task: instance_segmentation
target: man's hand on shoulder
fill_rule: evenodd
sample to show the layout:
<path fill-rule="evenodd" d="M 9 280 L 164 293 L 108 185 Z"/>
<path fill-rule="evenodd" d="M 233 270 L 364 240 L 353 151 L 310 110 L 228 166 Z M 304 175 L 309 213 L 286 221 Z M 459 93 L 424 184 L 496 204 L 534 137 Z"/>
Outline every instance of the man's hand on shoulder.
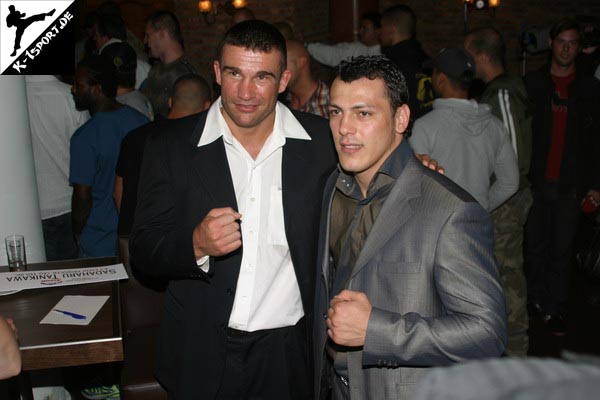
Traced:
<path fill-rule="evenodd" d="M 415 155 L 424 166 L 437 172 L 441 174 L 445 174 L 445 169 L 441 166 L 439 166 L 437 160 L 431 158 L 429 155 L 425 154 L 416 154 L 415 152 Z"/>
<path fill-rule="evenodd" d="M 332 299 L 328 313 L 327 325 L 329 337 L 336 343 L 344 346 L 355 347 L 364 345 L 369 320 L 372 308 L 370 302 L 365 293 L 347 290 L 344 290 Z"/>
<path fill-rule="evenodd" d="M 242 216 L 230 207 L 225 208 L 216 208 L 211 210 L 194 230 L 193 235 L 193 246 L 196 259 L 199 259 L 205 256 L 220 256 L 228 254 L 238 249 L 242 245 L 239 220 Z"/>

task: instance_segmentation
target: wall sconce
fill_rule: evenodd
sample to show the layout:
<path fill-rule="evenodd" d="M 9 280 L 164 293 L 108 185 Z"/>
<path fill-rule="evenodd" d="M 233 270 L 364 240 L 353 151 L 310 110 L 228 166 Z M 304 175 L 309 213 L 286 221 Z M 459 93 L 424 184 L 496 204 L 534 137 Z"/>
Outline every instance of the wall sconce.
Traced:
<path fill-rule="evenodd" d="M 220 13 L 225 13 L 229 15 L 233 15 L 237 9 L 246 7 L 248 1 L 244 0 L 221 0 L 217 1 L 205 0 L 200 0 L 197 5 L 199 12 L 203 14 L 206 24 L 213 24 L 216 20 L 216 16 Z"/>
<path fill-rule="evenodd" d="M 492 10 L 499 6 L 500 2 L 500 0 L 464 0 L 465 7 L 472 9 L 478 10 L 482 10 L 483 9 L 488 8 Z"/>
<path fill-rule="evenodd" d="M 465 35 L 468 31 L 468 12 L 472 10 L 478 11 L 481 10 L 488 9 L 495 18 L 495 12 L 496 8 L 500 5 L 500 0 L 463 0 L 464 8 L 464 25 Z"/>

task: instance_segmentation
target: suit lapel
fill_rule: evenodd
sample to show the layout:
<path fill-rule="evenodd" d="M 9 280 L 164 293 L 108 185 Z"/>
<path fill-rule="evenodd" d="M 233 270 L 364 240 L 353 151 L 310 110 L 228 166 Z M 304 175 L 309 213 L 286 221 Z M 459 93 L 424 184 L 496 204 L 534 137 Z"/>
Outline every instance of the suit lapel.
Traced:
<path fill-rule="evenodd" d="M 199 147 L 197 145 L 204 126 L 206 118 L 206 114 L 205 113 L 196 126 L 195 131 L 191 136 L 190 144 L 193 146 L 192 153 L 192 169 L 202 187 L 195 185 L 196 190 L 203 190 L 214 202 L 215 207 L 231 207 L 237 211 L 238 209 L 233 183 L 222 137 L 207 145 Z"/>
<path fill-rule="evenodd" d="M 360 272 L 387 242 L 391 236 L 395 234 L 406 222 L 414 212 L 410 203 L 410 199 L 420 196 L 421 192 L 421 183 L 422 173 L 418 161 L 413 157 L 411 157 L 387 198 L 367 238 L 351 274 L 350 279 Z"/>
<path fill-rule="evenodd" d="M 304 206 L 302 203 L 305 197 L 303 194 L 305 178 L 304 174 L 309 169 L 309 158 L 306 153 L 311 147 L 306 145 L 306 141 L 302 140 L 287 138 L 283 147 L 282 160 L 282 199 L 284 214 L 285 232 L 288 239 L 288 244 L 292 247 L 292 242 L 290 239 L 296 237 L 296 232 L 295 227 L 302 222 Z"/>

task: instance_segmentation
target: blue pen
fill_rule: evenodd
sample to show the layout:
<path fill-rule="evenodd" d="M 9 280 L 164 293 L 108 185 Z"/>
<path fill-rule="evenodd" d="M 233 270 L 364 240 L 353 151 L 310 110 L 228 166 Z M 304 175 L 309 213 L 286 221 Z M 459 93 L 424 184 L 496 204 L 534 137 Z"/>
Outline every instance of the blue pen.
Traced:
<path fill-rule="evenodd" d="M 55 309 L 51 310 L 57 312 L 58 312 L 76 319 L 86 319 L 86 316 L 84 315 L 77 314 L 72 312 Z"/>

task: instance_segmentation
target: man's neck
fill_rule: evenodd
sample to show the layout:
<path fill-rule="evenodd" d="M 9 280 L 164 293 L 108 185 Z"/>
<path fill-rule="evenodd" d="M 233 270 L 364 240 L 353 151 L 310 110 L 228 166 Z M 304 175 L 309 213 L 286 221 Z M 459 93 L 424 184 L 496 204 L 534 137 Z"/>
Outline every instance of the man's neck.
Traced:
<path fill-rule="evenodd" d="M 163 54 L 161 54 L 160 59 L 163 64 L 168 64 L 182 57 L 184 53 L 182 48 L 178 45 L 173 45 L 175 46 L 170 47 L 163 52 Z"/>
<path fill-rule="evenodd" d="M 575 74 L 576 70 L 575 63 L 573 63 L 567 66 L 562 66 L 552 61 L 550 70 L 552 75 L 559 77 L 566 77 Z"/>
<path fill-rule="evenodd" d="M 482 71 L 484 75 L 483 78 L 484 83 L 488 83 L 495 79 L 499 76 L 504 74 L 505 72 L 504 68 L 502 66 L 490 65 L 488 68 Z"/>
<path fill-rule="evenodd" d="M 309 74 L 305 74 L 307 75 L 302 76 L 294 83 L 293 87 L 289 87 L 290 96 L 291 100 L 291 108 L 297 110 L 301 108 L 311 97 L 318 88 L 318 82 Z"/>
<path fill-rule="evenodd" d="M 99 112 L 108 112 L 115 111 L 123 106 L 113 98 L 104 97 L 97 100 L 95 104 L 90 107 L 89 111 L 92 116 Z"/>
<path fill-rule="evenodd" d="M 409 36 L 398 33 L 397 32 L 394 36 L 393 45 L 394 46 L 400 43 L 410 40 L 412 38 Z"/>
<path fill-rule="evenodd" d="M 267 139 L 271 134 L 274 128 L 275 116 L 275 110 L 256 126 L 249 128 L 237 126 L 234 121 L 230 118 L 225 110 L 221 108 L 221 112 L 232 134 L 244 148 L 253 159 L 257 158 L 263 146 Z"/>

